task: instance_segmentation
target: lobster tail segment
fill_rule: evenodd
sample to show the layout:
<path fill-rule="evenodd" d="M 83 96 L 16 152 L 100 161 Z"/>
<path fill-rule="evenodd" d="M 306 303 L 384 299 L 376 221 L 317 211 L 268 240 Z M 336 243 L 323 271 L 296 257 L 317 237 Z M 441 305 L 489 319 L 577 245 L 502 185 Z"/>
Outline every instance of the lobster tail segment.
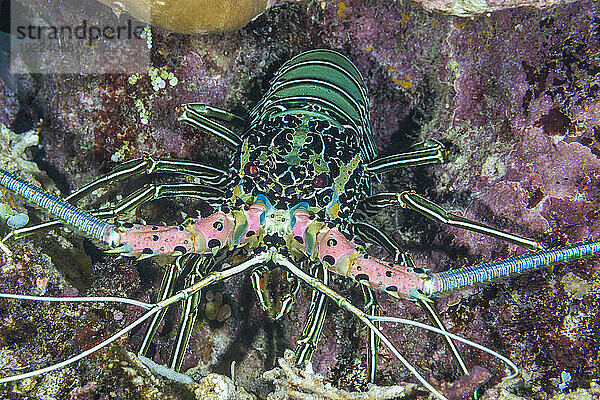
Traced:
<path fill-rule="evenodd" d="M 474 285 L 491 281 L 495 279 L 521 273 L 562 262 L 589 257 L 600 254 L 600 240 L 590 242 L 575 244 L 574 245 L 536 252 L 480 264 L 443 272 L 429 274 L 431 279 L 426 282 L 423 290 L 426 295 L 432 296 Z"/>
<path fill-rule="evenodd" d="M 354 139 L 359 145 L 365 161 L 373 160 L 377 154 L 371 131 L 369 112 L 369 103 L 366 85 L 362 76 L 354 64 L 344 56 L 334 51 L 322 49 L 305 52 L 286 62 L 272 79 L 270 89 L 250 113 L 253 125 L 259 121 L 279 113 L 309 114 L 316 113 L 324 116 L 341 130 L 348 129 L 353 133 Z"/>

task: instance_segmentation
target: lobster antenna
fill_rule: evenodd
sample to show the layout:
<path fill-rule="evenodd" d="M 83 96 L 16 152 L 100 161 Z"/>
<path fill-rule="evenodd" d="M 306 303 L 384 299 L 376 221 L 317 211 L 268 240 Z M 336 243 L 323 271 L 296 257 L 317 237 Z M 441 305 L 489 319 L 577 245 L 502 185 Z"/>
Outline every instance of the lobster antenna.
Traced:
<path fill-rule="evenodd" d="M 0 168 L 0 186 L 3 186 L 27 200 L 43 209 L 47 212 L 64 221 L 68 224 L 76 228 L 109 247 L 115 247 L 118 243 L 118 235 L 115 231 L 115 226 L 109 223 L 103 221 L 85 212 L 63 200 L 50 194 L 45 191 Z"/>
<path fill-rule="evenodd" d="M 178 292 L 172 296 L 157 303 L 152 304 L 130 299 L 117 297 L 52 297 L 23 295 L 0 293 L 0 298 L 34 301 L 77 302 L 116 302 L 136 306 L 148 310 L 148 311 L 136 320 L 107 339 L 95 346 L 59 363 L 50 366 L 25 373 L 0 378 L 0 384 L 32 377 L 62 368 L 83 358 L 110 344 L 119 338 L 147 320 L 155 314 L 170 305 L 185 299 L 207 286 L 223 280 L 248 269 L 267 260 L 267 253 L 262 253 L 256 257 L 222 271 L 214 271 L 193 285 Z"/>
<path fill-rule="evenodd" d="M 519 369 L 511 360 L 491 349 L 470 340 L 449 332 L 434 327 L 426 324 L 411 320 L 397 317 L 377 316 L 368 316 L 369 319 L 376 322 L 387 322 L 396 323 L 413 326 L 437 333 L 451 339 L 458 341 L 487 353 L 501 360 L 512 370 L 512 374 L 503 379 L 511 379 L 517 377 L 519 374 Z"/>
<path fill-rule="evenodd" d="M 13 255 L 13 254 L 9 248 L 4 244 L 4 240 L 8 238 L 12 233 L 11 231 L 8 236 L 7 236 L 1 240 L 0 241 L 0 250 L 4 252 L 9 257 Z"/>
<path fill-rule="evenodd" d="M 430 279 L 424 283 L 423 293 L 427 296 L 436 296 L 448 291 L 456 290 L 470 286 L 491 281 L 498 278 L 505 277 L 566 261 L 594 256 L 600 253 L 600 240 L 599 240 L 562 247 L 525 254 L 513 257 L 442 272 L 429 274 Z"/>

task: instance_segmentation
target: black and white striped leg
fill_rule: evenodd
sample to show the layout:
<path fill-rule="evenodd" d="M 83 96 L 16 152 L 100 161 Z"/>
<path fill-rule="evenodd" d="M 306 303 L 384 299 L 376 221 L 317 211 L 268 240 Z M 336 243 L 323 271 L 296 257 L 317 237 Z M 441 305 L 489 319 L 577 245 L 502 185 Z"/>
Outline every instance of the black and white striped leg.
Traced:
<path fill-rule="evenodd" d="M 370 174 L 378 174 L 390 171 L 398 168 L 409 167 L 418 165 L 442 163 L 445 159 L 447 155 L 447 151 L 443 144 L 437 141 L 432 139 L 417 144 L 411 147 L 409 151 L 392 155 L 377 158 L 365 165 L 364 170 Z"/>
<path fill-rule="evenodd" d="M 445 332 L 448 332 L 438 312 L 434 301 L 427 299 L 416 299 L 416 302 L 423 310 L 432 324 L 437 328 Z M 469 372 L 467 367 L 454 341 L 446 336 L 442 336 L 442 338 L 451 355 L 455 365 L 459 368 L 461 375 L 467 375 Z"/>
<path fill-rule="evenodd" d="M 120 215 L 124 215 L 147 202 L 153 200 L 170 197 L 189 197 L 198 199 L 204 201 L 214 208 L 222 203 L 224 192 L 220 190 L 206 185 L 187 183 L 168 183 L 164 184 L 148 184 L 128 196 L 112 207 L 92 213 L 95 216 L 103 218 L 113 218 Z"/>
<path fill-rule="evenodd" d="M 268 313 L 271 309 L 271 300 L 268 292 L 266 287 L 267 285 L 267 279 L 265 276 L 269 273 L 269 268 L 265 265 L 260 265 L 253 270 L 250 275 L 251 282 L 259 304 L 264 311 Z"/>
<path fill-rule="evenodd" d="M 166 159 L 150 157 L 144 157 L 122 163 L 113 168 L 110 172 L 93 181 L 69 195 L 63 200 L 73 204 L 80 199 L 96 190 L 109 184 L 118 182 L 129 177 L 164 173 L 181 175 L 198 179 L 204 183 L 218 188 L 224 186 L 228 180 L 228 172 L 223 169 L 188 160 L 172 159 Z"/>
<path fill-rule="evenodd" d="M 241 128 L 247 127 L 248 123 L 247 119 L 238 115 L 234 114 L 229 111 L 212 106 L 207 105 L 202 103 L 187 103 L 179 108 L 185 108 L 203 116 L 207 118 L 212 118 L 221 121 L 225 122 L 230 123 Z"/>
<path fill-rule="evenodd" d="M 214 121 L 215 119 L 237 125 L 244 128 L 247 126 L 247 121 L 243 118 L 224 110 L 198 103 L 191 103 L 183 105 L 177 109 L 178 120 L 183 122 L 209 134 L 213 135 L 224 142 L 225 144 L 233 149 L 237 149 L 241 144 L 242 140 L 238 134 L 226 127 Z"/>
<path fill-rule="evenodd" d="M 348 227 L 352 235 L 354 235 L 357 239 L 365 244 L 375 244 L 384 248 L 392 259 L 397 263 L 401 260 L 401 255 L 403 254 L 398 245 L 388 234 L 376 227 L 367 223 L 357 222 Z"/>
<path fill-rule="evenodd" d="M 376 378 L 379 338 L 373 330 L 369 329 L 369 333 L 367 339 L 367 378 L 370 383 L 374 383 Z M 360 284 L 364 300 L 364 307 L 366 314 L 374 316 L 380 316 L 381 310 L 377 302 L 374 291 L 369 286 Z M 378 329 L 380 326 L 379 322 L 374 322 L 374 324 Z"/>
<path fill-rule="evenodd" d="M 296 295 L 299 289 L 300 283 L 292 274 L 280 268 L 270 269 L 265 265 L 261 265 L 253 270 L 251 274 L 251 282 L 260 306 L 269 316 L 272 320 L 279 320 L 290 311 L 294 303 Z"/>
<path fill-rule="evenodd" d="M 308 319 L 305 325 L 302 333 L 297 342 L 295 355 L 296 363 L 299 367 L 303 368 L 310 360 L 316 348 L 324 323 L 327 311 L 329 299 L 326 295 L 313 289 L 311 299 L 311 307 L 308 315 Z M 317 278 L 327 286 L 330 280 L 329 273 L 326 267 L 319 263 L 311 263 L 310 275 Z M 305 266 L 308 262 L 307 260 L 301 269 L 306 270 Z"/>
<path fill-rule="evenodd" d="M 179 324 L 176 343 L 173 350 L 169 367 L 173 370 L 179 372 L 182 364 L 183 360 L 197 316 L 197 309 L 201 299 L 201 291 L 198 291 L 183 301 L 182 306 L 182 313 Z M 191 254 L 187 262 L 192 264 L 192 271 L 185 277 L 185 287 L 190 287 L 203 278 L 214 266 L 214 259 L 201 255 L 195 254 Z"/>
<path fill-rule="evenodd" d="M 180 276 L 185 275 L 185 287 L 190 287 L 211 271 L 215 264 L 214 259 L 198 254 L 189 253 L 178 257 L 169 267 L 165 272 L 157 297 L 157 303 L 168 298 L 173 294 L 179 280 Z M 194 293 L 183 301 L 182 306 L 182 312 L 175 346 L 171 355 L 171 360 L 169 364 L 169 368 L 175 371 L 179 371 L 197 313 L 197 309 L 201 296 L 201 292 L 199 291 Z M 153 318 L 144 337 L 143 341 L 138 352 L 139 356 L 145 357 L 148 351 L 152 341 L 161 322 L 164 318 L 168 308 L 163 308 Z"/>
<path fill-rule="evenodd" d="M 432 220 L 452 226 L 487 235 L 522 247 L 534 251 L 542 249 L 543 245 L 537 241 L 499 230 L 476 221 L 461 217 L 448 212 L 441 207 L 419 195 L 412 191 L 405 191 L 400 193 L 383 193 L 372 196 L 360 202 L 358 208 L 360 215 L 365 216 L 371 216 L 381 211 L 385 208 L 396 205 L 415 211 Z"/>
<path fill-rule="evenodd" d="M 365 166 L 365 171 L 370 174 L 379 174 L 399 168 L 410 167 L 417 165 L 432 164 L 438 164 L 444 162 L 448 153 L 444 145 L 433 138 L 424 142 L 418 143 L 410 148 L 407 152 L 403 153 L 393 154 L 390 156 L 378 157 Z"/>
<path fill-rule="evenodd" d="M 175 285 L 175 282 L 182 270 L 181 259 L 187 256 L 179 256 L 173 263 L 169 264 L 163 276 L 159 290 L 156 297 L 157 302 L 162 301 L 171 296 Z M 138 356 L 145 357 L 148 351 L 160 323 L 163 319 L 167 310 L 166 308 L 160 310 L 153 318 L 150 323 L 138 352 Z"/>

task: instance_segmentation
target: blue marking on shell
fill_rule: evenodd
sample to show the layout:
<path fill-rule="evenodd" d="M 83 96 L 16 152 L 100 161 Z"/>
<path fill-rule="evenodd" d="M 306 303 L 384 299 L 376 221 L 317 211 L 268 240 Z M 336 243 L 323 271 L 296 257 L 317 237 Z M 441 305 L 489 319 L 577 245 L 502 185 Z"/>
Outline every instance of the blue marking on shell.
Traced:
<path fill-rule="evenodd" d="M 301 209 L 307 211 L 308 211 L 309 204 L 306 202 L 301 202 L 293 206 L 290 210 L 290 227 L 292 228 L 295 226 L 296 220 L 294 213 L 296 210 Z"/>
<path fill-rule="evenodd" d="M 272 205 L 270 201 L 266 196 L 262 194 L 259 194 L 256 196 L 255 203 L 266 205 L 264 206 L 268 209 L 272 208 Z"/>
<path fill-rule="evenodd" d="M 263 204 L 266 208 L 265 212 L 262 213 L 260 217 L 260 224 L 264 224 L 266 212 L 273 208 L 273 207 L 270 201 L 267 197 L 262 194 L 258 194 L 256 197 L 255 202 L 257 204 Z"/>

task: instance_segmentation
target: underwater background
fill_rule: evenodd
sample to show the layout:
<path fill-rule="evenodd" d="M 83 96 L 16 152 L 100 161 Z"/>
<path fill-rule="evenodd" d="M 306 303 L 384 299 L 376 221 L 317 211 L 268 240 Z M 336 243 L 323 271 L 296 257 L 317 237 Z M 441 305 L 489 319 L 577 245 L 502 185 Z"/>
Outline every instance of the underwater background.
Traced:
<path fill-rule="evenodd" d="M 261 99 L 277 69 L 297 53 L 323 47 L 339 51 L 357 65 L 368 85 L 374 138 L 381 155 L 398 152 L 421 140 L 436 139 L 448 146 L 449 158 L 444 164 L 401 169 L 384 175 L 375 192 L 414 190 L 457 214 L 555 246 L 600 237 L 600 5 L 599 1 L 515 1 L 467 3 L 444 1 L 327 0 L 258 4 L 216 33 L 184 34 L 153 26 L 146 37 L 151 59 L 146 72 L 131 74 L 4 74 L 0 83 L 0 167 L 63 197 L 106 172 L 117 163 L 147 155 L 190 159 L 228 168 L 230 150 L 217 139 L 179 123 L 174 109 L 183 103 L 198 102 L 245 114 Z M 312 364 L 315 372 L 333 386 L 320 388 L 317 375 L 291 376 L 275 368 L 285 349 L 293 349 L 310 309 L 311 291 L 302 287 L 291 313 L 280 321 L 271 321 L 257 304 L 248 276 L 236 276 L 204 293 L 183 368 L 197 381 L 187 385 L 154 376 L 134 356 L 145 332 L 140 329 L 78 363 L 49 374 L 0 386 L 1 399 L 206 399 L 355 398 L 343 391 L 366 390 L 365 328 L 348 313 L 332 305 Z M 454 398 L 467 398 L 482 384 L 483 399 L 591 399 L 600 397 L 600 264 L 595 260 L 565 264 L 452 294 L 436 300 L 448 330 L 499 351 L 520 366 L 521 378 L 503 382 L 504 366 L 488 354 L 466 347 L 462 351 L 469 366 L 480 366 L 469 382 L 457 382 L 455 367 L 439 337 L 411 327 L 389 326 L 384 332 L 436 387 L 451 388 Z M 0 292 L 61 296 L 118 296 L 151 302 L 162 277 L 161 261 L 121 259 L 106 254 L 75 232 L 61 229 L 9 242 L 13 258 L 0 253 Z M 137 309 L 118 305 L 54 304 L 2 301 L 0 305 L 0 367 L 10 370 L 52 364 L 93 346 L 141 314 Z M 418 265 L 436 272 L 520 253 L 516 245 L 435 223 L 402 208 L 389 208 L 369 222 L 384 229 L 413 256 Z M 197 205 L 187 202 L 159 200 L 137 209 L 135 217 L 153 223 L 179 223 Z M 22 213 L 35 223 L 46 218 L 18 197 L 0 189 L 1 234 L 9 233 L 8 216 Z M 391 386 L 415 380 L 385 349 L 380 351 L 377 386 Z M 377 294 L 385 314 L 426 322 L 426 318 L 416 305 Z M 172 314 L 155 340 L 153 360 L 165 363 L 172 348 L 178 315 Z M 101 192 L 82 204 L 97 207 L 119 194 L 128 194 L 145 182 L 134 180 Z M 58 10 L 51 1 L 14 1 L 39 18 Z M 332 287 L 359 304 L 361 291 L 348 280 L 338 277 Z M 427 393 L 407 383 L 407 398 L 429 398 Z M 76 9 L 59 10 L 77 22 L 87 17 Z M 178 22 L 179 31 L 204 29 Z M 368 250 L 377 257 L 386 253 L 376 245 Z M 374 399 L 403 397 L 381 392 Z"/>

